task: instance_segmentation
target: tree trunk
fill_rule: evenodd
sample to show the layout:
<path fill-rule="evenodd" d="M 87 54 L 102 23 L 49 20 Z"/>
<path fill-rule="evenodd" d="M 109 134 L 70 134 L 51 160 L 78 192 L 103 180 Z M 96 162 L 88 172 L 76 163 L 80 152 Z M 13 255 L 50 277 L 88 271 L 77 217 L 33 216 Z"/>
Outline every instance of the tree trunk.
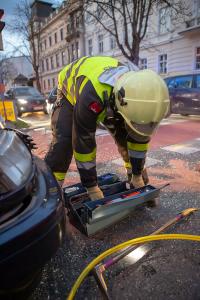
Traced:
<path fill-rule="evenodd" d="M 133 45 L 131 56 L 131 60 L 134 64 L 138 66 L 139 64 L 139 55 L 140 47 L 140 43 L 138 43 L 137 40 L 134 44 L 134 47 Z"/>
<path fill-rule="evenodd" d="M 36 81 L 37 88 L 41 93 L 41 86 L 39 73 L 39 69 L 37 66 L 35 69 L 35 73 Z"/>

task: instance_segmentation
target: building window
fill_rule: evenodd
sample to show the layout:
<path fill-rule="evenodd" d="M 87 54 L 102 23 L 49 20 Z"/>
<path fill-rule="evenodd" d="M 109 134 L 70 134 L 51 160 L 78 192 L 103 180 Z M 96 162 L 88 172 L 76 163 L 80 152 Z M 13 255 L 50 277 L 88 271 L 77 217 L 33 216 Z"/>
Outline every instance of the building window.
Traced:
<path fill-rule="evenodd" d="M 55 78 L 52 78 L 52 88 L 56 87 L 55 86 Z"/>
<path fill-rule="evenodd" d="M 48 79 L 48 88 L 49 90 L 51 86 L 50 83 L 50 79 Z"/>
<path fill-rule="evenodd" d="M 76 57 L 76 53 L 75 46 L 73 43 L 71 46 L 72 57 L 72 61 L 74 61 Z"/>
<path fill-rule="evenodd" d="M 200 89 L 200 74 L 198 75 L 196 75 L 196 88 Z"/>
<path fill-rule="evenodd" d="M 42 43 L 40 43 L 40 50 L 42 53 Z"/>
<path fill-rule="evenodd" d="M 140 59 L 140 68 L 143 69 L 147 69 L 147 58 L 144 58 Z"/>
<path fill-rule="evenodd" d="M 200 47 L 197 47 L 196 50 L 196 56 L 195 63 L 196 69 L 200 69 Z"/>
<path fill-rule="evenodd" d="M 89 39 L 88 42 L 88 53 L 91 57 L 93 54 L 93 46 L 92 39 Z"/>
<path fill-rule="evenodd" d="M 50 57 L 51 69 L 54 69 L 54 62 L 53 57 Z"/>
<path fill-rule="evenodd" d="M 71 58 L 70 51 L 69 47 L 67 47 L 67 51 L 68 59 L 68 63 L 70 63 L 71 62 Z"/>
<path fill-rule="evenodd" d="M 200 0 L 197 0 L 197 17 L 199 17 L 200 15 Z"/>
<path fill-rule="evenodd" d="M 167 73 L 167 54 L 161 54 L 163 55 L 159 55 L 159 73 L 165 73 L 163 74 Z"/>
<path fill-rule="evenodd" d="M 49 71 L 49 61 L 47 57 L 46 62 L 46 70 Z"/>
<path fill-rule="evenodd" d="M 54 36 L 55 44 L 57 43 L 57 33 L 55 32 Z"/>
<path fill-rule="evenodd" d="M 79 28 L 80 24 L 80 17 L 78 15 L 76 18 L 76 28 Z"/>
<path fill-rule="evenodd" d="M 76 45 L 76 57 L 77 59 L 81 56 L 80 55 L 79 43 L 77 40 Z"/>
<path fill-rule="evenodd" d="M 46 38 L 44 41 L 44 45 L 45 51 L 47 47 L 46 42 Z"/>
<path fill-rule="evenodd" d="M 42 59 L 42 72 L 44 72 L 45 71 L 44 62 Z"/>
<path fill-rule="evenodd" d="M 67 33 L 70 34 L 71 29 L 70 24 L 67 24 Z"/>
<path fill-rule="evenodd" d="M 111 34 L 110 39 L 110 49 L 112 50 L 116 48 L 116 40 Z"/>
<path fill-rule="evenodd" d="M 64 51 L 61 53 L 62 57 L 62 66 L 65 65 L 66 61 L 65 52 Z"/>
<path fill-rule="evenodd" d="M 104 49 L 103 44 L 103 35 L 102 34 L 98 36 L 98 43 L 99 49 L 99 53 L 102 53 L 104 51 L 103 47 Z"/>
<path fill-rule="evenodd" d="M 63 31 L 63 28 L 61 28 L 60 31 L 60 36 L 61 42 L 64 38 Z"/>
<path fill-rule="evenodd" d="M 47 81 L 43 80 L 43 85 L 45 91 L 46 89 L 46 82 Z"/>
<path fill-rule="evenodd" d="M 170 30 L 171 19 L 170 14 L 170 8 L 168 7 L 164 7 L 159 10 L 159 33 L 162 34 L 169 32 Z"/>
<path fill-rule="evenodd" d="M 88 24 L 92 22 L 93 20 L 93 18 L 91 14 L 87 12 L 85 14 L 85 22 Z"/>
<path fill-rule="evenodd" d="M 52 44 L 52 38 L 53 37 L 49 36 L 49 45 L 51 48 Z"/>
<path fill-rule="evenodd" d="M 57 68 L 60 67 L 59 54 L 56 54 L 56 66 Z"/>

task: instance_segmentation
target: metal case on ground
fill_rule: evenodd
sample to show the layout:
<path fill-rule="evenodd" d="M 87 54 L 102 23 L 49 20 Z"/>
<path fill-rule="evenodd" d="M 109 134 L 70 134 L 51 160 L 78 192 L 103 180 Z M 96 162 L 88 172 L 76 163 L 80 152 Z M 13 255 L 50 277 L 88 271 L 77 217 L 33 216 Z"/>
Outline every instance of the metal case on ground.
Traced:
<path fill-rule="evenodd" d="M 130 189 L 126 181 L 120 181 L 118 177 L 114 174 L 106 174 L 99 177 L 99 184 L 105 196 L 103 199 L 92 201 L 90 200 L 86 191 L 81 184 L 72 185 L 64 189 L 65 201 L 66 207 L 68 208 L 71 221 L 79 230 L 89 236 L 113 224 L 132 213 L 136 207 L 152 203 L 159 194 L 160 188 L 156 188 L 150 184 L 138 189 Z"/>

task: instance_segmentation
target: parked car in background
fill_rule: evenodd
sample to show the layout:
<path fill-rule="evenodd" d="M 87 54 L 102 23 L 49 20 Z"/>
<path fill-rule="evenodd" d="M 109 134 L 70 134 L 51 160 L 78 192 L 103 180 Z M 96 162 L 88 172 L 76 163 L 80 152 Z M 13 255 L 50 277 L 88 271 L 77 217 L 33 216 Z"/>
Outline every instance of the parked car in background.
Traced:
<path fill-rule="evenodd" d="M 61 244 L 65 234 L 65 213 L 63 201 L 63 195 L 59 186 L 54 176 L 43 160 L 33 156 L 30 149 L 32 144 L 29 138 L 23 134 L 10 129 L 6 129 L 0 128 L 0 229 L 0 270 L 1 274 L 0 287 L 0 299 L 8 300 L 27 299 L 39 281 L 42 269 L 49 259 L 52 258 Z"/>
<path fill-rule="evenodd" d="M 189 75 L 184 75 L 169 77 L 164 79 L 168 87 L 171 102 L 170 103 L 170 112 L 172 113 L 184 115 L 200 115 L 200 74 L 187 74 Z"/>
<path fill-rule="evenodd" d="M 47 112 L 50 116 L 51 115 L 53 106 L 57 98 L 57 87 L 56 87 L 52 89 L 49 94 L 46 100 L 46 106 Z"/>
<path fill-rule="evenodd" d="M 45 113 L 47 113 L 46 107 L 46 103 L 45 98 L 36 88 L 28 86 L 18 86 L 10 89 L 4 94 L 6 99 L 14 100 L 16 107 L 18 116 L 20 116 L 24 113 L 27 112 L 31 112 L 42 111 Z"/>

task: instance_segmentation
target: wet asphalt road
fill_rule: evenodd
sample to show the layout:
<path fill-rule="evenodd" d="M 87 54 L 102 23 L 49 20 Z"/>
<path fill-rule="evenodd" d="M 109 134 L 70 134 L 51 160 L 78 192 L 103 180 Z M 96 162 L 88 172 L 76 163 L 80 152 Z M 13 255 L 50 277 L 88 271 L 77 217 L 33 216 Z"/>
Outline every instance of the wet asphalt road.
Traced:
<path fill-rule="evenodd" d="M 169 181 L 173 184 L 161 191 L 160 198 L 160 205 L 154 209 L 146 208 L 139 209 L 130 216 L 117 224 L 92 237 L 88 238 L 80 233 L 69 224 L 67 224 L 67 233 L 68 239 L 58 251 L 56 256 L 48 263 L 44 269 L 41 282 L 31 298 L 33 300 L 41 300 L 45 299 L 56 300 L 62 300 L 66 299 L 72 285 L 82 270 L 89 262 L 103 251 L 119 243 L 135 237 L 143 236 L 149 234 L 173 217 L 179 212 L 189 207 L 200 207 L 200 186 L 199 172 L 195 171 L 196 165 L 199 161 L 200 152 L 185 156 L 181 154 L 177 154 L 159 149 L 148 154 L 152 158 L 161 159 L 161 162 L 155 167 L 148 168 L 151 181 L 155 184 L 165 183 Z M 137 263 L 128 267 L 121 271 L 120 267 L 113 267 L 106 275 L 107 281 L 112 299 L 153 299 L 166 300 L 164 299 L 196 300 L 200 300 L 200 243 L 185 241 L 156 241 L 151 251 Z M 200 235 L 200 213 L 198 212 L 191 216 L 189 220 L 184 221 L 170 229 L 167 233 L 184 233 Z M 90 277 L 85 280 L 78 293 L 76 299 L 102 299 L 101 295 L 93 278 L 94 277 Z M 116 169 L 114 165 L 104 164 L 98 163 L 98 174 L 115 171 Z M 118 168 L 118 174 L 123 178 L 122 174 Z"/>

